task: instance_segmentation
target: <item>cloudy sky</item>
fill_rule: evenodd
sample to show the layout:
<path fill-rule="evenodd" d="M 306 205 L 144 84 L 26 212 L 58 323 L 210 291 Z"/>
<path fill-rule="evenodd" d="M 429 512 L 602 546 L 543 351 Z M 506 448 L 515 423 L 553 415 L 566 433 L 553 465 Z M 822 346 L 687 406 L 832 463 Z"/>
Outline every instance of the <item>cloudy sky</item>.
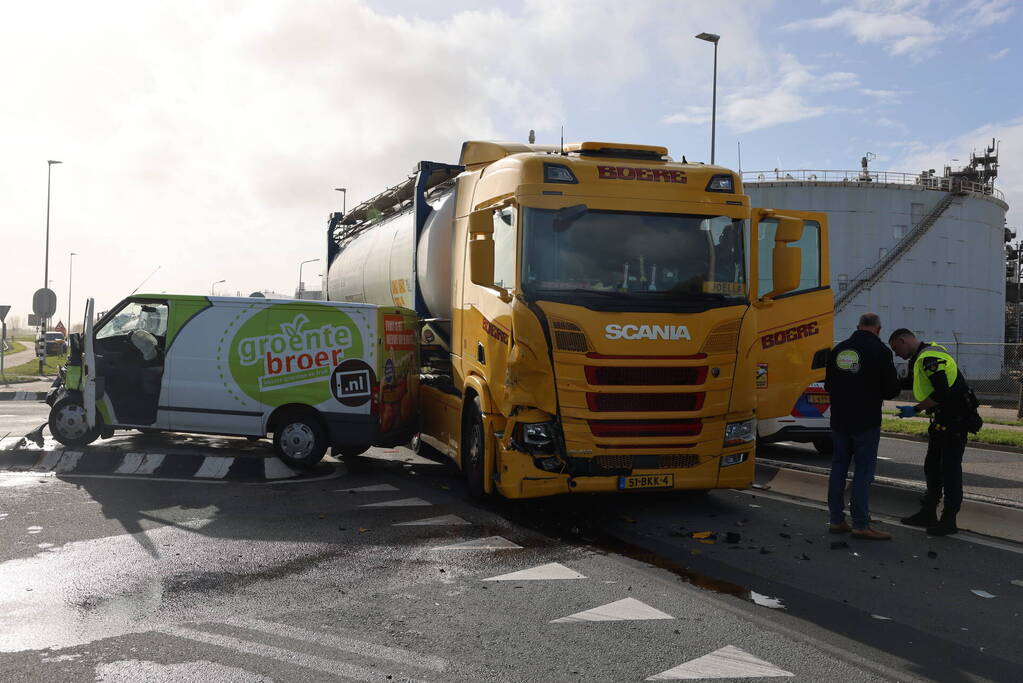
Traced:
<path fill-rule="evenodd" d="M 159 267 L 142 291 L 206 294 L 215 280 L 221 294 L 265 289 L 293 293 L 301 260 L 324 257 L 326 215 L 341 205 L 337 186 L 347 187 L 349 206 L 404 178 L 420 159 L 456 162 L 461 141 L 475 138 L 524 140 L 531 127 L 543 143 L 557 142 L 561 125 L 567 141 L 608 140 L 666 145 L 674 157 L 708 160 L 712 46 L 692 37 L 701 30 L 720 34 L 717 162 L 736 168 L 738 142 L 742 143 L 742 169 L 854 169 L 865 152 L 876 153 L 875 169 L 913 172 L 964 161 L 994 137 L 1002 142 L 1001 187 L 1011 205 L 1023 199 L 1023 43 L 1023 12 L 1010 0 L 800 0 L 741 2 L 560 0 L 423 2 L 418 0 L 52 2 L 10 5 L 0 26 L 0 238 L 0 302 L 14 305 L 13 316 L 29 312 L 31 293 L 43 283 L 47 158 L 65 162 L 53 169 L 50 270 L 61 318 L 66 318 L 69 252 L 75 251 L 74 319 L 86 294 L 95 296 L 100 310 L 115 303 Z M 305 266 L 306 285 L 314 289 L 323 261 Z"/>

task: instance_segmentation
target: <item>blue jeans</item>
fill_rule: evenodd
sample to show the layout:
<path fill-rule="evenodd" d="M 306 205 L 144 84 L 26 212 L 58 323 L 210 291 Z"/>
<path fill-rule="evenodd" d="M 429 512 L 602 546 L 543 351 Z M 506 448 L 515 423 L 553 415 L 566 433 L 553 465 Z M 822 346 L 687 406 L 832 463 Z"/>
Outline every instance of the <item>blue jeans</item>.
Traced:
<path fill-rule="evenodd" d="M 848 432 L 833 430 L 833 461 L 830 475 L 828 500 L 830 513 L 830 523 L 841 524 L 844 520 L 846 478 L 850 464 L 854 462 L 854 472 L 850 502 L 850 507 L 853 529 L 865 529 L 869 526 L 870 518 L 868 502 L 870 486 L 874 479 L 880 435 L 880 427 L 860 432 Z"/>

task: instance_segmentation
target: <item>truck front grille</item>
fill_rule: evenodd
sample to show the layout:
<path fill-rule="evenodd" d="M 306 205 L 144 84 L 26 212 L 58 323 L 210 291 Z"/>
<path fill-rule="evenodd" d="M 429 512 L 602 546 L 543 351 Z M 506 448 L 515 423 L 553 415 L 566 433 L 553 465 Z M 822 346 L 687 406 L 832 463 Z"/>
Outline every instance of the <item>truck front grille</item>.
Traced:
<path fill-rule="evenodd" d="M 591 386 L 621 386 L 626 385 L 641 386 L 670 385 L 699 385 L 704 383 L 708 370 L 706 366 L 696 367 L 617 367 L 587 366 L 585 369 L 587 381 Z"/>
<path fill-rule="evenodd" d="M 635 437 L 697 436 L 702 432 L 702 422 L 698 419 L 684 420 L 592 420 L 588 421 L 591 432 L 594 436 L 606 438 Z M 661 447 L 654 445 L 647 447 L 656 448 Z"/>
<path fill-rule="evenodd" d="M 694 393 L 595 393 L 589 392 L 586 397 L 589 410 L 593 412 L 680 412 L 701 410 L 705 396 L 704 392 Z"/>
<path fill-rule="evenodd" d="M 695 454 L 670 454 L 668 455 L 600 455 L 593 458 L 596 465 L 601 468 L 607 470 L 661 469 L 691 468 L 699 465 L 699 456 Z"/>

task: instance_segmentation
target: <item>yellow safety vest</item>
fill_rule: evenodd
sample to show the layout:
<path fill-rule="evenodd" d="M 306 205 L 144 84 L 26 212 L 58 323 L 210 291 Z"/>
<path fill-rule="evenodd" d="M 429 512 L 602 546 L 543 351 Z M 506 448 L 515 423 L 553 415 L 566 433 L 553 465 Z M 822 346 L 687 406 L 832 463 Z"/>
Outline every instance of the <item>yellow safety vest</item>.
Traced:
<path fill-rule="evenodd" d="M 957 364 L 952 356 L 948 353 L 946 348 L 929 341 L 915 360 L 913 370 L 914 374 L 913 389 L 914 397 L 918 402 L 926 399 L 933 393 L 934 389 L 930 376 L 925 368 L 925 361 L 929 358 L 935 358 L 937 369 L 930 370 L 931 374 L 939 370 L 944 371 L 948 386 L 952 386 L 958 376 Z M 935 363 L 927 363 L 933 366 Z"/>

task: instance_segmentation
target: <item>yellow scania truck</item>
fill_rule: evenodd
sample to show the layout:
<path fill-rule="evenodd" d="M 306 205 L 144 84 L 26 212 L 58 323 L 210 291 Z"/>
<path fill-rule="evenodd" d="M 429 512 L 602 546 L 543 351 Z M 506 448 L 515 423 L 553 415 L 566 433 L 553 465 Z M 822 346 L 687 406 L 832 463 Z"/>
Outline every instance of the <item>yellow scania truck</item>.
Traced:
<path fill-rule="evenodd" d="M 827 272 L 827 224 L 825 214 L 752 208 L 737 174 L 718 166 L 670 160 L 665 147 L 595 142 L 553 146 L 471 140 L 464 143 L 458 165 L 422 161 L 410 177 L 344 214 L 332 214 L 328 226 L 328 266 L 324 286 L 328 299 L 414 308 L 421 321 L 420 443 L 447 455 L 464 471 L 471 494 L 526 498 L 566 493 L 677 489 L 743 488 L 752 484 L 757 421 L 786 417 L 811 382 L 820 381 L 832 335 L 832 301 Z"/>

